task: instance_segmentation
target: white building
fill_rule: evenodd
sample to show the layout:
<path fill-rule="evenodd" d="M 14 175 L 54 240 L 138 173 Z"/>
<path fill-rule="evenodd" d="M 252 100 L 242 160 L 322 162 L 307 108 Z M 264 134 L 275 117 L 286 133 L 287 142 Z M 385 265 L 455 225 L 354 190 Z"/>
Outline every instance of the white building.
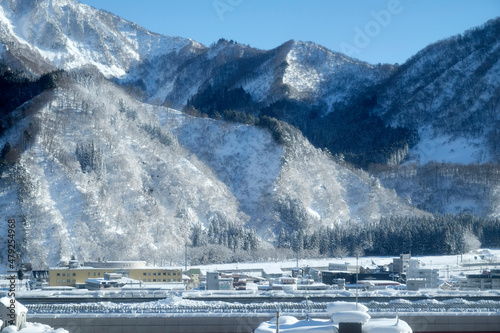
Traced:
<path fill-rule="evenodd" d="M 410 259 L 408 262 L 408 266 L 406 271 L 407 275 L 406 283 L 408 290 L 417 290 L 423 288 L 438 288 L 440 283 L 439 280 L 439 269 L 421 268 L 419 260 L 415 259 Z"/>
<path fill-rule="evenodd" d="M 393 258 L 392 269 L 393 272 L 398 273 L 406 273 L 409 266 L 409 262 L 411 258 L 411 254 L 401 254 L 399 258 Z"/>

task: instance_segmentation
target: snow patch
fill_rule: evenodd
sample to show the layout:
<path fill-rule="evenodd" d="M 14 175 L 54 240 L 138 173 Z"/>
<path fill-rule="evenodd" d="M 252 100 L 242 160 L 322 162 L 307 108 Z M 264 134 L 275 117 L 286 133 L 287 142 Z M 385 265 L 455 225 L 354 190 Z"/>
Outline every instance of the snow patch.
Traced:
<path fill-rule="evenodd" d="M 447 135 L 434 135 L 431 130 L 427 129 L 421 131 L 420 135 L 421 139 L 417 145 L 410 150 L 410 160 L 416 160 L 422 165 L 433 161 L 440 162 L 466 164 L 475 163 L 483 163 L 490 162 L 491 158 L 487 150 L 483 139 L 473 139 L 461 137 L 454 137 Z"/>

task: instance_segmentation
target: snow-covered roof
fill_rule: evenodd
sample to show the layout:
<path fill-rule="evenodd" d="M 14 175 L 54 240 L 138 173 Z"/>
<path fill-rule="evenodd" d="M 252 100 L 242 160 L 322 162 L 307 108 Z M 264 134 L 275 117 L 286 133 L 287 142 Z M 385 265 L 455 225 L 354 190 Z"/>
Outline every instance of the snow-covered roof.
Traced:
<path fill-rule="evenodd" d="M 333 311 L 331 320 L 319 319 L 310 319 L 309 317 L 304 320 L 298 320 L 297 318 L 289 316 L 283 316 L 279 317 L 279 331 L 282 332 L 338 332 L 340 323 L 359 323 L 363 325 L 362 328 L 363 333 L 412 333 L 412 330 L 407 323 L 396 318 L 388 319 L 385 318 L 371 319 L 367 312 L 368 309 L 363 305 L 355 303 L 345 302 L 332 302 L 328 308 L 328 312 Z M 267 333 L 276 332 L 276 318 L 272 318 L 271 320 L 261 323 L 254 333 Z"/>
<path fill-rule="evenodd" d="M 412 330 L 409 325 L 405 322 L 396 318 L 391 319 L 381 318 L 372 319 L 362 327 L 364 332 L 375 333 L 412 333 Z"/>
<path fill-rule="evenodd" d="M 340 311 L 333 314 L 332 315 L 332 321 L 335 323 L 359 323 L 364 324 L 368 322 L 370 320 L 371 316 L 367 313 L 363 311 Z"/>
<path fill-rule="evenodd" d="M 264 273 L 267 274 L 283 274 L 283 273 L 282 269 L 278 267 L 271 266 L 263 269 Z"/>
<path fill-rule="evenodd" d="M 47 325 L 39 323 L 36 323 L 26 322 L 23 328 L 22 328 L 18 331 L 15 326 L 11 325 L 12 326 L 8 326 L 2 330 L 2 333 L 68 333 L 68 331 L 62 328 L 59 328 L 55 329 Z"/>
<path fill-rule="evenodd" d="M 327 310 L 326 310 L 329 315 L 342 311 L 357 311 L 368 312 L 368 308 L 364 305 L 359 303 L 346 302 L 340 301 L 336 301 L 338 302 L 333 302 L 328 305 Z"/>
<path fill-rule="evenodd" d="M 16 314 L 25 313 L 29 312 L 28 311 L 28 309 L 23 305 L 17 301 L 12 298 L 7 297 L 3 297 L 1 298 L 0 299 L 0 304 L 6 307 L 8 309 L 11 304 L 11 300 L 14 300 L 15 302 L 15 308 Z"/>

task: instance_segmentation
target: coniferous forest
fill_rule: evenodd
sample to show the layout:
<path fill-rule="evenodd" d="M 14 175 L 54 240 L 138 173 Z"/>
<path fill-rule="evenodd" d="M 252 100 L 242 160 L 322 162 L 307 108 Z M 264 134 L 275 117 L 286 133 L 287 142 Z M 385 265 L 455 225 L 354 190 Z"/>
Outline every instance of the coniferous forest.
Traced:
<path fill-rule="evenodd" d="M 277 245 L 278 250 L 284 250 L 284 256 L 315 257 L 336 257 L 340 258 L 351 255 L 396 256 L 402 253 L 410 253 L 414 255 L 455 255 L 467 253 L 480 247 L 487 248 L 500 248 L 500 220 L 479 217 L 474 215 L 464 213 L 456 215 L 451 214 L 422 217 L 400 217 L 382 218 L 379 222 L 366 224 L 361 228 L 358 222 L 350 222 L 320 229 L 313 233 L 308 233 L 299 228 L 286 230 L 282 228 L 278 236 Z M 250 230 L 217 221 L 212 221 L 209 230 L 194 228 L 191 234 L 191 239 L 194 249 L 193 253 L 204 254 L 203 256 L 194 256 L 192 260 L 207 263 L 212 259 L 227 262 L 235 260 L 234 255 L 239 250 L 250 251 L 266 260 L 266 251 L 259 251 L 259 243 L 254 233 Z M 215 246 L 220 252 L 216 258 L 207 255 Z"/>

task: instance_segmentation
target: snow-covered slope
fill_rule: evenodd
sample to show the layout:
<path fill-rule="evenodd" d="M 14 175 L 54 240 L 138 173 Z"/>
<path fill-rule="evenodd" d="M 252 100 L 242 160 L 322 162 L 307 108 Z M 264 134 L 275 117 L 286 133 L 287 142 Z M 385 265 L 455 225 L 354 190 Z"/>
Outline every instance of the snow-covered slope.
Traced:
<path fill-rule="evenodd" d="M 424 163 L 431 160 L 464 163 L 483 163 L 499 160 L 498 122 L 500 122 L 500 36 L 500 17 L 488 22 L 482 26 L 431 45 L 419 52 L 398 69 L 394 74 L 378 91 L 378 104 L 375 111 L 392 125 L 418 129 L 422 141 L 414 149 L 415 154 L 414 159 Z M 455 157 L 460 150 L 462 155 L 459 159 Z M 439 156 L 433 154 L 439 150 Z"/>
<path fill-rule="evenodd" d="M 276 219 L 280 215 L 302 220 L 308 230 L 349 220 L 376 221 L 381 215 L 402 214 L 424 214 L 399 200 L 393 191 L 384 189 L 366 173 L 355 172 L 335 163 L 327 154 L 315 148 L 293 128 L 289 128 L 290 138 L 284 146 L 277 144 L 266 129 L 203 118 L 194 118 L 170 109 L 148 105 L 132 100 L 113 84 L 102 79 L 86 80 L 87 74 L 75 75 L 78 84 L 68 78 L 63 87 L 43 94 L 15 113 L 22 119 L 1 140 L 2 147 L 7 141 L 20 148 L 25 129 L 34 135 L 34 140 L 25 146 L 15 167 L 3 170 L 0 209 L 18 220 L 22 234 L 22 254 L 37 267 L 54 264 L 75 254 L 78 258 L 139 259 L 156 260 L 178 256 L 193 226 L 208 227 L 212 218 L 238 225 L 255 226 L 266 240 L 272 241 L 280 227 L 293 227 L 294 220 Z"/>

